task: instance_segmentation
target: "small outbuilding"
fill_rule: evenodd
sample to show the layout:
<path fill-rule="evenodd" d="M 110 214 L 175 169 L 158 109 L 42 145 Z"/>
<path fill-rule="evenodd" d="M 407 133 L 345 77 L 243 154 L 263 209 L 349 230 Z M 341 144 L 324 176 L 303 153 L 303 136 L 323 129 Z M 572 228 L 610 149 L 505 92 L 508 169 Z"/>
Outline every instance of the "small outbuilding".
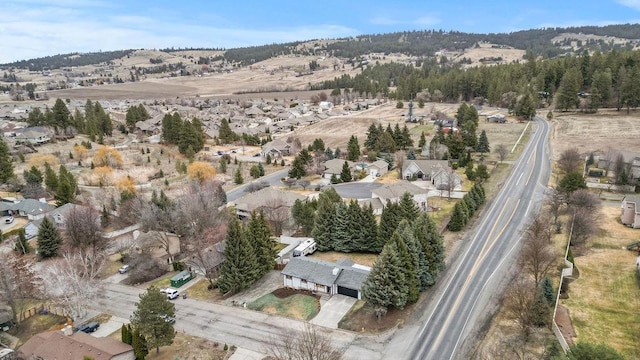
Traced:
<path fill-rule="evenodd" d="M 171 287 L 175 288 L 179 288 L 180 287 L 191 280 L 193 276 L 191 272 L 187 270 L 185 270 L 172 277 L 170 281 Z"/>

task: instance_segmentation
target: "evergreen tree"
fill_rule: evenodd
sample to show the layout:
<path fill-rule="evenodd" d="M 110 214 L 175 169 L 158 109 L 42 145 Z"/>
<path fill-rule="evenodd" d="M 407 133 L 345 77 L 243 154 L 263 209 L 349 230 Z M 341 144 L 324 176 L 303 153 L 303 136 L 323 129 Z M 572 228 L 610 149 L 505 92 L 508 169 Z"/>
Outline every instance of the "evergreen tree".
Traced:
<path fill-rule="evenodd" d="M 49 218 L 45 216 L 39 228 L 37 240 L 38 253 L 41 258 L 46 258 L 53 257 L 57 255 L 59 250 L 62 245 L 62 238 L 58 230 L 54 224 Z"/>
<path fill-rule="evenodd" d="M 266 159 L 266 164 L 269 165 L 270 165 L 272 161 L 271 156 L 270 154 L 267 154 Z"/>
<path fill-rule="evenodd" d="M 410 224 L 407 220 L 402 220 L 399 224 L 396 232 L 399 236 L 396 240 L 396 245 L 399 251 L 398 252 L 403 261 L 403 270 L 405 270 L 405 277 L 407 281 L 408 293 L 407 302 L 413 303 L 418 300 L 421 287 L 421 280 L 424 273 L 428 274 L 428 266 L 422 250 L 418 245 L 413 234 L 413 230 Z M 426 267 L 421 267 L 421 265 L 426 265 Z"/>
<path fill-rule="evenodd" d="M 455 231 L 453 232 L 459 231 L 463 229 L 466 222 L 466 215 L 461 205 L 460 206 L 461 202 L 457 202 L 455 206 L 451 217 L 446 227 L 451 231 Z"/>
<path fill-rule="evenodd" d="M 123 324 L 121 328 L 121 341 L 126 344 L 131 345 L 132 343 L 132 336 L 130 326 L 129 324 Z"/>
<path fill-rule="evenodd" d="M 2 137 L 0 137 L 0 183 L 7 183 L 10 178 L 14 177 L 14 173 L 13 160 L 10 154 L 9 149 L 7 145 Z"/>
<path fill-rule="evenodd" d="M 324 152 L 324 155 L 327 159 L 328 160 L 334 159 L 334 154 L 331 148 L 327 147 Z"/>
<path fill-rule="evenodd" d="M 403 217 L 403 211 L 399 204 L 387 200 L 387 202 L 382 213 L 378 230 L 378 235 L 375 242 L 371 245 L 371 252 L 379 252 L 391 237 Z"/>
<path fill-rule="evenodd" d="M 275 267 L 275 259 L 277 254 L 272 232 L 262 211 L 257 214 L 253 212 L 250 220 L 247 225 L 246 236 L 251 244 L 254 246 L 254 251 L 256 255 L 256 260 L 258 268 L 257 276 L 257 280 Z"/>
<path fill-rule="evenodd" d="M 555 302 L 556 298 L 555 291 L 552 283 L 550 279 L 546 276 L 542 279 L 540 286 L 541 290 L 540 290 L 543 295 L 549 306 L 553 306 Z"/>
<path fill-rule="evenodd" d="M 373 243 L 376 241 L 378 233 L 378 225 L 375 216 L 373 212 L 373 208 L 370 203 L 367 208 L 362 210 L 360 214 L 361 216 L 360 222 L 361 222 L 358 240 L 354 240 L 357 242 L 357 251 L 364 252 L 370 252 L 374 251 L 372 248 Z"/>
<path fill-rule="evenodd" d="M 234 176 L 234 183 L 238 185 L 243 184 L 244 180 L 242 173 L 241 166 L 238 166 L 236 169 Z"/>
<path fill-rule="evenodd" d="M 68 171 L 64 165 L 60 165 L 57 190 L 56 189 L 55 196 L 57 206 L 61 206 L 67 203 L 72 202 L 75 198 L 77 190 L 77 183 L 74 176 Z"/>
<path fill-rule="evenodd" d="M 257 166 L 258 170 L 258 172 L 259 176 L 263 176 L 265 175 L 265 171 L 263 166 L 260 161 Z"/>
<path fill-rule="evenodd" d="M 226 174 L 227 170 L 227 160 L 225 157 L 221 157 L 219 161 L 219 167 L 220 173 Z"/>
<path fill-rule="evenodd" d="M 151 285 L 146 292 L 139 295 L 139 301 L 136 305 L 136 309 L 131 316 L 130 321 L 133 329 L 132 342 L 133 347 L 142 351 L 135 356 L 146 356 L 143 344 L 156 348 L 156 352 L 159 352 L 159 347 L 170 345 L 173 343 L 176 332 L 172 323 L 165 320 L 166 317 L 175 317 L 175 305 L 157 288 Z M 142 337 L 147 341 L 142 341 Z"/>
<path fill-rule="evenodd" d="M 476 150 L 481 153 L 489 153 L 490 151 L 490 147 L 488 139 L 485 130 L 482 130 L 482 131 L 479 137 L 477 146 Z"/>
<path fill-rule="evenodd" d="M 55 192 L 57 190 L 58 186 L 58 177 L 55 172 L 48 163 L 45 163 L 45 169 L 44 180 L 47 190 L 51 192 Z"/>
<path fill-rule="evenodd" d="M 425 289 L 434 284 L 436 279 L 440 272 L 444 270 L 445 266 L 445 251 L 443 243 L 443 236 L 439 231 L 434 221 L 428 217 L 426 213 L 422 213 L 418 219 L 417 218 L 413 225 L 414 236 L 416 240 L 420 245 L 424 254 L 426 263 L 428 264 L 428 277 L 425 273 L 421 281 L 421 289 Z"/>
<path fill-rule="evenodd" d="M 551 319 L 551 309 L 545 298 L 541 291 L 536 291 L 534 300 L 529 311 L 530 320 L 532 324 L 539 327 L 546 326 L 550 323 Z"/>
<path fill-rule="evenodd" d="M 377 127 L 372 123 L 369 128 L 367 134 L 367 138 L 365 141 L 364 146 L 369 150 L 373 150 L 377 145 L 380 134 Z"/>
<path fill-rule="evenodd" d="M 342 168 L 340 176 L 340 180 L 343 182 L 348 182 L 352 181 L 352 178 L 351 171 L 347 162 L 348 161 L 345 161 Z"/>
<path fill-rule="evenodd" d="M 395 240 L 391 239 L 388 245 L 385 245 L 380 255 L 375 261 L 371 271 L 369 275 L 362 286 L 362 290 L 363 296 L 374 308 L 384 310 L 392 306 L 397 308 L 402 309 L 406 303 L 408 294 L 408 289 L 404 272 L 402 270 L 402 261 L 393 244 Z M 399 237 L 399 235 L 394 233 L 393 237 Z"/>
<path fill-rule="evenodd" d="M 19 254 L 24 255 L 30 252 L 31 249 L 29 244 L 26 239 L 25 232 L 24 228 L 22 228 L 18 230 L 18 237 L 16 242 L 14 248 Z M 0 239 L 2 239 L 2 235 L 0 231 Z"/>
<path fill-rule="evenodd" d="M 465 174 L 467 178 L 469 181 L 473 181 L 476 179 L 476 175 L 474 169 L 474 163 L 472 162 L 468 162 L 465 170 Z"/>
<path fill-rule="evenodd" d="M 423 149 L 425 147 L 426 143 L 426 139 L 424 131 L 422 131 L 419 139 L 418 146 L 419 149 Z"/>
<path fill-rule="evenodd" d="M 300 157 L 295 157 L 291 165 L 291 167 L 288 173 L 289 177 L 299 179 L 305 176 L 306 176 L 306 170 L 303 161 Z"/>
<path fill-rule="evenodd" d="M 463 200 L 469 210 L 471 216 L 474 214 L 477 209 L 478 206 L 471 195 L 468 193 L 463 196 Z"/>
<path fill-rule="evenodd" d="M 563 177 L 560 181 L 557 187 L 559 191 L 566 194 L 570 194 L 576 190 L 582 188 L 586 188 L 586 183 L 584 178 L 581 172 L 570 172 Z"/>
<path fill-rule="evenodd" d="M 314 227 L 315 219 L 315 207 L 314 202 L 309 201 L 305 200 L 296 199 L 291 209 L 292 217 L 296 225 L 297 225 L 302 236 L 310 236 L 312 231 Z"/>
<path fill-rule="evenodd" d="M 330 232 L 330 249 L 334 251 L 343 252 L 349 252 L 353 251 L 353 247 L 351 234 L 352 225 L 348 206 L 343 202 L 339 202 L 334 207 L 333 227 Z"/>
<path fill-rule="evenodd" d="M 247 288 L 254 282 L 257 277 L 258 271 L 258 266 L 255 253 L 253 247 L 247 238 L 240 222 L 236 217 L 232 217 L 228 225 L 224 252 L 225 260 L 222 265 L 220 272 L 219 288 L 223 294 L 229 292 L 235 293 Z"/>
<path fill-rule="evenodd" d="M 489 178 L 489 175 L 487 167 L 485 164 L 479 164 L 475 172 L 475 177 L 477 181 L 482 182 L 485 180 Z"/>
<path fill-rule="evenodd" d="M 66 129 L 70 124 L 70 113 L 64 101 L 58 98 L 55 103 L 52 109 L 53 117 L 53 123 L 48 124 L 54 127 L 57 133 L 59 129 Z"/>
<path fill-rule="evenodd" d="M 359 145 L 357 137 L 354 135 L 352 135 L 349 140 L 347 147 L 347 159 L 350 161 L 354 161 L 354 162 L 359 160 L 361 154 Z"/>
<path fill-rule="evenodd" d="M 411 137 L 410 132 L 406 124 L 405 124 L 402 130 L 402 136 L 401 134 L 402 142 L 402 149 L 405 149 L 414 145 L 413 139 Z"/>
<path fill-rule="evenodd" d="M 134 329 L 132 334 L 130 334 L 131 340 L 131 344 L 133 348 L 136 360 L 144 360 L 149 352 L 147 343 L 143 335 L 141 335 L 138 329 Z"/>
<path fill-rule="evenodd" d="M 414 150 L 412 149 L 410 149 L 407 154 L 407 159 L 410 160 L 416 160 L 416 156 Z"/>
<path fill-rule="evenodd" d="M 413 199 L 412 195 L 408 192 L 405 192 L 400 199 L 399 204 L 401 211 L 401 218 L 406 220 L 409 222 L 413 222 L 420 214 L 420 210 Z"/>
<path fill-rule="evenodd" d="M 320 194 L 318 201 L 318 208 L 316 214 L 314 226 L 311 235 L 314 239 L 319 251 L 327 251 L 333 248 L 332 239 L 332 230 L 335 225 L 335 219 L 336 215 L 335 206 L 336 202 L 331 201 L 327 196 L 323 196 L 324 192 Z"/>
<path fill-rule="evenodd" d="M 165 114 L 162 120 L 162 137 L 165 143 L 170 144 L 177 144 L 179 140 L 180 136 L 180 131 L 183 122 L 181 117 L 177 112 L 173 114 Z"/>
<path fill-rule="evenodd" d="M 231 130 L 229 123 L 226 119 L 223 118 L 220 127 L 218 137 L 223 144 L 228 144 L 239 140 L 239 136 Z"/>
<path fill-rule="evenodd" d="M 340 158 L 341 156 L 341 151 L 339 147 L 335 149 L 334 153 L 333 158 Z"/>
<path fill-rule="evenodd" d="M 581 76 L 577 68 L 571 66 L 563 75 L 557 92 L 556 101 L 556 108 L 564 111 L 576 108 L 579 104 L 578 94 L 582 81 Z"/>

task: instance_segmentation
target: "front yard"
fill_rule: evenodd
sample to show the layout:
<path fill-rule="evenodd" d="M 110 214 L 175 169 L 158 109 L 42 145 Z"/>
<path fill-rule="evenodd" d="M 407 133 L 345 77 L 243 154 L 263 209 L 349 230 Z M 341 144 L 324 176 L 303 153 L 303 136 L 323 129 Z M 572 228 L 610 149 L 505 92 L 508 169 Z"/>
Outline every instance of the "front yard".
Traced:
<path fill-rule="evenodd" d="M 315 317 L 320 310 L 319 296 L 314 296 L 307 292 L 284 288 L 278 289 L 251 302 L 246 306 L 250 309 L 260 311 L 271 314 L 308 321 Z"/>

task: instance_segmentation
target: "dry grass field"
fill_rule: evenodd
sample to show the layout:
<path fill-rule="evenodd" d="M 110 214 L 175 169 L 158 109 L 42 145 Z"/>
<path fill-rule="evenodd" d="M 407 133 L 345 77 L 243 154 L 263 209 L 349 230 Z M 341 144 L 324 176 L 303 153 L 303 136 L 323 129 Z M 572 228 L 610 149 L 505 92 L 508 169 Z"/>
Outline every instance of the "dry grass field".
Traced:
<path fill-rule="evenodd" d="M 607 152 L 609 150 L 623 150 L 640 152 L 640 125 L 637 112 L 628 114 L 624 111 L 602 110 L 595 114 L 583 114 L 570 112 L 564 113 L 555 112 L 553 120 L 555 130 L 551 141 L 555 160 L 565 150 L 571 147 L 576 147 L 581 153 L 586 154 L 597 151 Z"/>

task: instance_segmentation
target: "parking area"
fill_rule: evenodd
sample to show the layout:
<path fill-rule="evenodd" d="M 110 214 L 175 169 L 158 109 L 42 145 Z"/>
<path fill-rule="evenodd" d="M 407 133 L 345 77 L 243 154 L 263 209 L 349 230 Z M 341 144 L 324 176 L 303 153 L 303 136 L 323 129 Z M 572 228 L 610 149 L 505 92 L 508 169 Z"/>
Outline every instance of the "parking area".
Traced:
<path fill-rule="evenodd" d="M 328 301 L 321 305 L 321 310 L 310 322 L 313 324 L 337 330 L 339 321 L 343 318 L 355 303 L 357 299 L 352 297 L 336 294 L 331 297 Z"/>

